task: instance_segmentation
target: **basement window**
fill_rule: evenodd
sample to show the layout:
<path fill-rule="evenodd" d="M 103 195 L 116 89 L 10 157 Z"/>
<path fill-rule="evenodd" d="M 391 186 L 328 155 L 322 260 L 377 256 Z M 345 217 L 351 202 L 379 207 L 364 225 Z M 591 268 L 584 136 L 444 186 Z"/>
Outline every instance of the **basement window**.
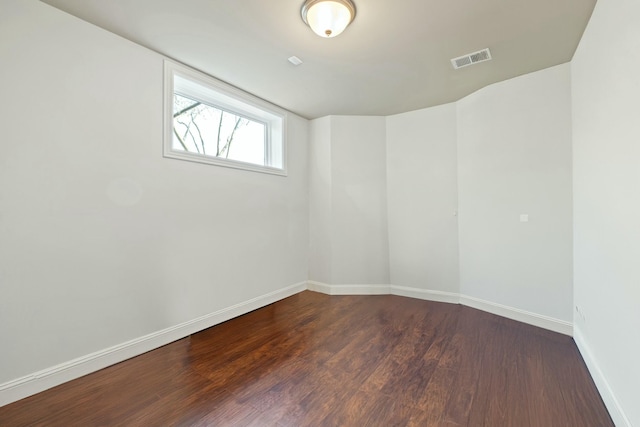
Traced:
<path fill-rule="evenodd" d="M 223 82 L 189 68 L 165 60 L 165 102 L 164 157 L 280 175 L 286 175 L 286 112 L 279 108 Z"/>

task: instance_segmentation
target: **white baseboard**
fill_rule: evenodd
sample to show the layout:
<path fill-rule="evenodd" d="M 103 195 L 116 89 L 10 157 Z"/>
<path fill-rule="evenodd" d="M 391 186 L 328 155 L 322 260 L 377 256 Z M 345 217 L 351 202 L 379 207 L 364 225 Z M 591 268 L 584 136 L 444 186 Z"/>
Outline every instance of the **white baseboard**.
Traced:
<path fill-rule="evenodd" d="M 331 295 L 331 286 L 320 282 L 312 281 L 308 281 L 307 284 L 307 290 L 322 293 L 327 295 Z"/>
<path fill-rule="evenodd" d="M 460 294 L 434 290 L 427 290 L 415 288 L 391 285 L 391 293 L 395 295 L 437 302 L 442 302 L 456 304 L 460 303 Z"/>
<path fill-rule="evenodd" d="M 460 303 L 464 305 L 504 317 L 546 329 L 566 335 L 572 336 L 573 332 L 573 323 L 527 311 L 512 307 L 507 306 L 477 298 L 464 295 L 460 295 Z"/>
<path fill-rule="evenodd" d="M 632 427 L 631 423 L 625 414 L 614 394 L 608 382 L 599 367 L 599 365 L 593 355 L 579 328 L 575 326 L 574 331 L 574 340 L 590 373 L 615 425 L 619 427 Z"/>
<path fill-rule="evenodd" d="M 210 327 L 280 300 L 303 291 L 307 289 L 307 283 L 303 282 L 252 299 L 169 328 L 93 353 L 0 385 L 0 407 L 112 365 L 152 350 Z"/>
<path fill-rule="evenodd" d="M 383 295 L 388 294 L 446 303 L 460 304 L 518 321 L 570 336 L 573 332 L 573 323 L 507 306 L 456 293 L 391 285 L 331 285 L 310 281 L 307 289 L 331 295 Z"/>
<path fill-rule="evenodd" d="M 330 295 L 386 295 L 390 294 L 390 285 L 330 285 L 318 282 L 310 281 L 307 284 L 307 289 L 318 292 Z"/>

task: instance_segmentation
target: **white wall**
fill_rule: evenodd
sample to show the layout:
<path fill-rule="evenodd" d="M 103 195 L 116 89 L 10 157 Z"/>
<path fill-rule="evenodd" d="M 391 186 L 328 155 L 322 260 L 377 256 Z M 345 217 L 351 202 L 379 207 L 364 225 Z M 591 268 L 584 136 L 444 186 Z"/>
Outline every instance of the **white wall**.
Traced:
<path fill-rule="evenodd" d="M 571 65 L 572 72 L 574 178 L 574 300 L 585 318 L 575 314 L 576 340 L 582 349 L 616 424 L 640 426 L 640 392 L 640 366 L 638 359 L 640 352 L 640 271 L 637 264 L 640 258 L 640 66 L 640 3 L 636 0 L 610 0 L 598 2 Z"/>
<path fill-rule="evenodd" d="M 465 295 L 564 321 L 572 320 L 572 238 L 570 69 L 568 63 L 489 86 L 463 99 L 458 102 L 458 183 L 460 251 L 460 292 Z M 520 222 L 520 214 L 529 214 L 529 222 Z"/>
<path fill-rule="evenodd" d="M 331 161 L 331 116 L 310 121 L 309 136 L 309 222 L 310 230 L 309 269 L 309 277 L 315 281 L 328 284 L 332 283 L 332 184 Z"/>
<path fill-rule="evenodd" d="M 388 288 L 369 288 L 365 292 L 389 292 L 462 303 L 570 334 L 572 317 L 572 237 L 570 65 L 565 64 L 487 87 L 455 103 L 383 118 L 331 117 L 312 121 L 311 180 L 311 280 L 333 285 L 390 283 Z M 529 215 L 529 222 L 520 222 L 520 214 Z M 362 292 L 365 288 L 353 288 L 349 291 Z M 380 211 L 386 204 L 387 215 Z M 344 292 L 334 288 L 329 292 Z"/>
<path fill-rule="evenodd" d="M 384 117 L 331 116 L 331 133 L 332 139 L 331 156 L 333 189 L 332 194 L 333 234 L 332 256 L 333 262 L 333 284 L 389 284 L 389 269 L 387 223 L 385 146 L 386 136 Z"/>
<path fill-rule="evenodd" d="M 334 285 L 373 285 L 389 283 L 389 267 L 387 227 L 385 142 L 386 136 L 384 117 L 331 116 L 311 121 L 310 133 L 310 201 L 311 255 L 309 280 Z"/>
<path fill-rule="evenodd" d="M 307 280 L 308 240 L 307 159 L 308 121 L 289 114 L 289 177 L 282 177 L 162 158 L 162 91 L 163 57 L 34 0 L 3 0 L 0 4 L 0 125 L 3 131 L 0 164 L 0 384 L 34 372 L 186 321 Z"/>
<path fill-rule="evenodd" d="M 453 213 L 457 211 L 458 195 L 457 187 L 456 116 L 456 103 L 387 117 L 387 190 L 390 276 L 392 285 L 428 290 L 435 290 L 454 293 L 459 293 L 458 266 L 458 239 L 457 218 Z"/>

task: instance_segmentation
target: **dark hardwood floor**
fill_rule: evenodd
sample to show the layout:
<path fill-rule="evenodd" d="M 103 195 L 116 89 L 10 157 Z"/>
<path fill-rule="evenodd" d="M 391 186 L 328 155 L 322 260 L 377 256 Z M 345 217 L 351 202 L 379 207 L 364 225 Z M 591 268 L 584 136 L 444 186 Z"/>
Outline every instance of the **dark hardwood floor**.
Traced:
<path fill-rule="evenodd" d="M 461 306 L 390 296 L 329 296 L 307 291 L 132 359 L 20 401 L 0 408 L 0 426 L 339 426 L 553 426 L 600 427 L 613 425 L 572 338 Z"/>

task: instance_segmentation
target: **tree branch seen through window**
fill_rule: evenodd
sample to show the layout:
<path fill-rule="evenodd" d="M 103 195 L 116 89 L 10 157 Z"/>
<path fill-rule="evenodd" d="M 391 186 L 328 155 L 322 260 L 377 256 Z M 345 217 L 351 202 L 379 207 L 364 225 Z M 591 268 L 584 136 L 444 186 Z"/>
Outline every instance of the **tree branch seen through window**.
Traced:
<path fill-rule="evenodd" d="M 174 138 L 173 149 L 204 155 L 257 164 L 265 164 L 265 125 L 220 109 L 174 93 L 173 119 L 174 123 Z"/>

